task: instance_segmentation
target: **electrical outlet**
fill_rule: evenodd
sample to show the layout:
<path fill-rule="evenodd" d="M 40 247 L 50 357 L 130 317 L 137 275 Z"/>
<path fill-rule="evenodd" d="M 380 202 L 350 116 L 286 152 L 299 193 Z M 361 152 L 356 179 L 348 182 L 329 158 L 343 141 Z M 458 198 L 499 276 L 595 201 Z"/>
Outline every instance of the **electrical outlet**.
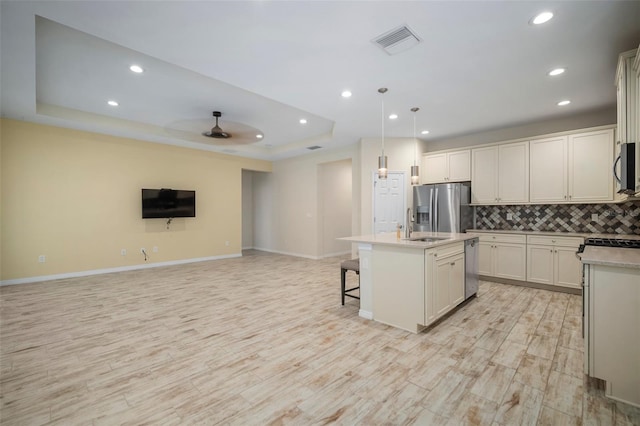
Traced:
<path fill-rule="evenodd" d="M 598 220 L 598 214 L 592 214 L 591 217 L 591 221 L 593 222 L 597 222 Z"/>
<path fill-rule="evenodd" d="M 46 261 L 46 256 L 44 255 L 40 255 L 38 258 L 38 262 L 41 263 L 45 263 Z"/>
<path fill-rule="evenodd" d="M 127 254 L 127 250 L 123 248 L 120 253 L 121 253 L 121 256 L 126 256 Z"/>
<path fill-rule="evenodd" d="M 512 213 L 507 213 L 506 215 L 506 219 L 508 220 L 512 220 L 513 218 L 513 217 Z"/>
<path fill-rule="evenodd" d="M 158 247 L 156 246 L 155 245 L 152 249 L 153 252 L 156 253 L 158 252 Z"/>
<path fill-rule="evenodd" d="M 229 241 L 225 241 L 225 246 L 229 246 L 230 244 L 230 242 Z"/>

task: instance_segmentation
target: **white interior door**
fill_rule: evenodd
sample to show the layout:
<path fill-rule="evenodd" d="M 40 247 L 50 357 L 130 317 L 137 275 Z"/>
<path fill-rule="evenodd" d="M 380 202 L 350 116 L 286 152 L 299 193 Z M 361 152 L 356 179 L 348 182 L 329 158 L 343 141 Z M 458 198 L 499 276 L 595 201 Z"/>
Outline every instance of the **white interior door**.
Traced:
<path fill-rule="evenodd" d="M 388 172 L 388 176 L 386 180 L 378 179 L 377 173 L 374 174 L 374 198 L 373 202 L 374 210 L 374 224 L 373 228 L 375 234 L 387 232 L 395 232 L 398 223 L 404 226 L 405 200 L 405 176 L 404 172 Z"/>

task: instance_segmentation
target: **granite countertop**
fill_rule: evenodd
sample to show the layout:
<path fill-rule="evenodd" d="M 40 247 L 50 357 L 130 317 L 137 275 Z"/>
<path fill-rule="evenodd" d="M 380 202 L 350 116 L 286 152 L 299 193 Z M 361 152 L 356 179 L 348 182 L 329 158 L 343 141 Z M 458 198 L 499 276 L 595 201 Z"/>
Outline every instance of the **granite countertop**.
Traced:
<path fill-rule="evenodd" d="M 640 268 L 640 249 L 626 248 L 617 248 L 593 246 L 586 246 L 583 253 L 578 254 L 582 262 L 586 264 L 600 265 L 631 268 Z"/>
<path fill-rule="evenodd" d="M 339 240 L 369 244 L 376 245 L 384 245 L 408 248 L 423 249 L 435 247 L 476 238 L 478 236 L 468 233 L 416 232 L 411 233 L 411 240 L 404 239 L 403 231 L 399 240 L 395 231 L 391 233 L 385 233 L 370 235 L 366 235 L 338 238 Z M 435 241 L 419 241 L 420 238 L 435 238 Z"/>

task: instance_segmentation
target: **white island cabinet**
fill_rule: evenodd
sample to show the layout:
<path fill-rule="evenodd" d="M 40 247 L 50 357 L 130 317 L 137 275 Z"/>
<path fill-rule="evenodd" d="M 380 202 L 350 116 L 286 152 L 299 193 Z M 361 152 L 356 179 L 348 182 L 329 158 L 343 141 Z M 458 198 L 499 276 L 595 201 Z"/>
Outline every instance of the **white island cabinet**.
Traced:
<path fill-rule="evenodd" d="M 611 248 L 587 246 L 581 256 L 585 271 L 584 308 L 585 374 L 606 381 L 605 396 L 640 407 L 640 250 L 627 248 Z"/>
<path fill-rule="evenodd" d="M 478 237 L 469 234 L 429 233 L 413 233 L 412 239 L 430 238 L 426 241 L 398 239 L 395 233 L 341 238 L 343 240 L 359 243 L 360 271 L 360 316 L 416 333 L 433 323 L 464 301 L 465 293 L 465 264 L 464 241 Z"/>

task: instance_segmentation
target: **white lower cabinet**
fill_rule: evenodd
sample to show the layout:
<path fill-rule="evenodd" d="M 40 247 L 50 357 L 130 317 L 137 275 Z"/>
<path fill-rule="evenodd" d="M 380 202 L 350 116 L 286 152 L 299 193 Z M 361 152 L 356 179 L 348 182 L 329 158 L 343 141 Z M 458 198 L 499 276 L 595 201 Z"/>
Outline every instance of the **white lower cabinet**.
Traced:
<path fill-rule="evenodd" d="M 484 234 L 479 234 L 479 274 L 483 275 L 523 281 L 526 280 L 526 236 L 517 234 Z"/>
<path fill-rule="evenodd" d="M 582 276 L 581 264 L 576 255 L 579 246 L 584 241 L 582 237 L 547 236 L 519 234 L 481 233 L 479 237 L 479 271 L 480 275 L 572 288 L 580 288 Z"/>
<path fill-rule="evenodd" d="M 527 240 L 527 281 L 544 284 L 577 288 L 581 288 L 581 265 L 580 261 L 575 254 L 580 244 L 584 243 L 581 237 L 570 237 L 536 236 L 528 235 Z"/>
<path fill-rule="evenodd" d="M 425 251 L 425 275 L 426 279 L 425 292 L 425 326 L 430 324 L 454 308 L 464 300 L 464 284 L 465 276 L 464 245 L 461 243 Z"/>

